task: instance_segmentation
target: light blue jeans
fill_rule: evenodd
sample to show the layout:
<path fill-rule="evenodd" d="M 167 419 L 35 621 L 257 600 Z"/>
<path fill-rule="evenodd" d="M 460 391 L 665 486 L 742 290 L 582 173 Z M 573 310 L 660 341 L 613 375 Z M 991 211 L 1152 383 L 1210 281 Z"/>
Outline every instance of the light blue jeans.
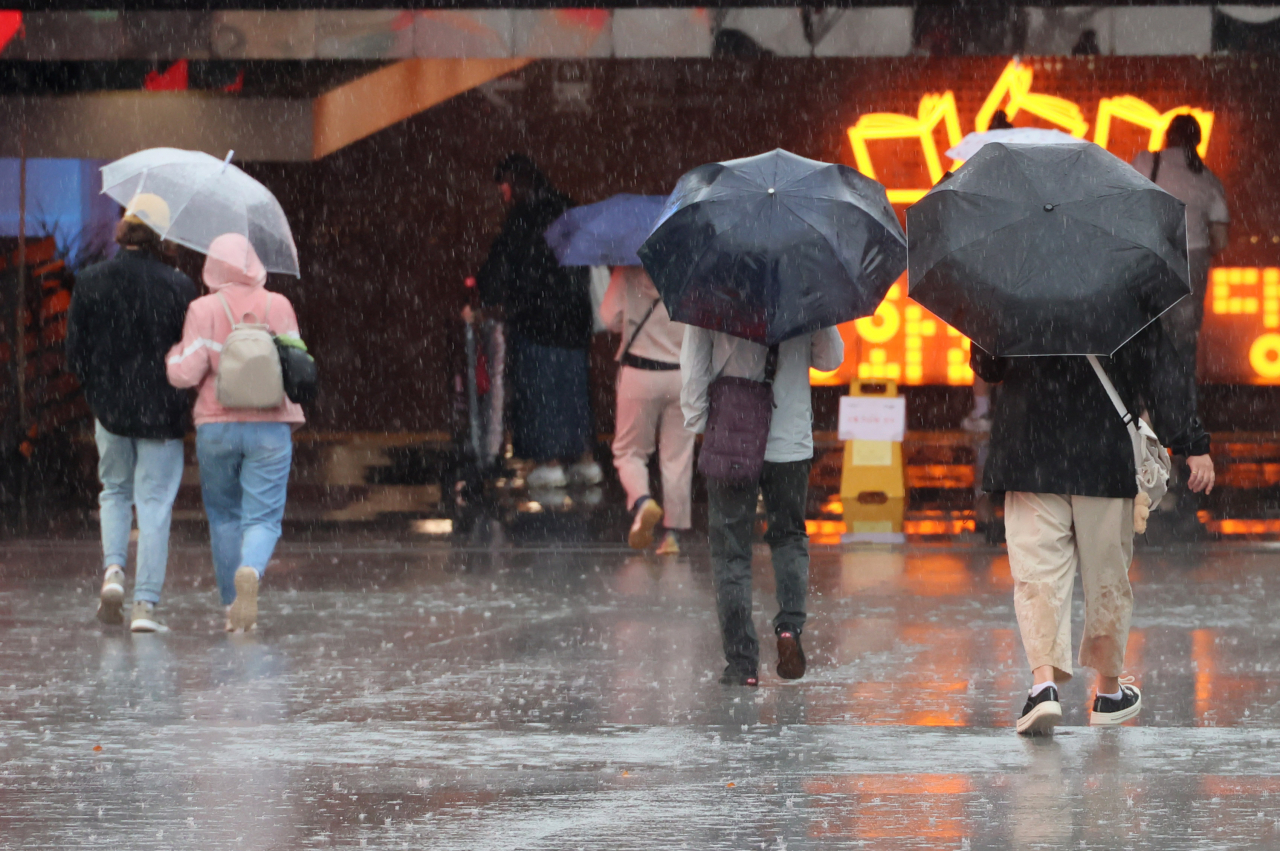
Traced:
<path fill-rule="evenodd" d="M 262 575 L 280 536 L 292 456 L 292 436 L 289 424 L 269 422 L 227 422 L 198 425 L 196 443 L 204 505 L 210 526 L 211 546 L 217 581 L 223 604 L 230 605 L 235 599 L 234 575 L 239 566 L 250 566 Z"/>
<path fill-rule="evenodd" d="M 99 423 L 95 423 L 95 437 L 99 455 L 98 471 L 102 487 L 100 495 L 100 524 L 105 566 L 126 566 L 135 506 L 139 533 L 134 600 L 158 604 L 165 579 L 173 504 L 180 486 L 183 470 L 183 445 L 181 440 L 137 439 L 119 436 L 109 432 Z"/>

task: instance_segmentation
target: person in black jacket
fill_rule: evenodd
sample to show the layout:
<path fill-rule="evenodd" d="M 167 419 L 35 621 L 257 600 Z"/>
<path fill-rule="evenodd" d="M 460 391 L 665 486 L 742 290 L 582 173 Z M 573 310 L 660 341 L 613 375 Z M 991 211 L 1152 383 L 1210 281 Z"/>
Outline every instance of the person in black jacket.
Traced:
<path fill-rule="evenodd" d="M 588 380 L 588 353 L 593 325 L 587 268 L 561 266 L 543 234 L 574 203 L 555 189 L 531 159 L 521 154 L 511 154 L 496 166 L 494 177 L 510 210 L 503 227 L 476 279 L 482 307 L 502 315 L 511 336 L 513 408 L 511 417 L 514 455 L 537 464 L 526 480 L 530 487 L 562 487 L 571 479 L 580 484 L 598 484 L 603 474 L 590 452 L 594 442 Z M 567 477 L 561 463 L 571 464 Z"/>
<path fill-rule="evenodd" d="M 1017 619 L 1035 683 L 1016 727 L 1023 734 L 1050 733 L 1062 716 L 1056 685 L 1072 677 L 1070 619 L 1074 575 L 1078 565 L 1085 594 L 1085 624 L 1078 664 L 1096 669 L 1099 679 L 1090 724 L 1115 725 L 1139 714 L 1142 693 L 1121 675 L 1133 603 L 1128 573 L 1133 551 L 1134 500 L 1138 493 L 1133 446 L 1128 429 L 1085 356 L 996 358 L 973 346 L 970 363 L 979 377 L 1001 387 L 994 403 L 989 455 L 984 472 L 983 490 L 1005 493 L 1005 521 Z M 1208 492 L 1215 481 L 1208 436 L 1196 415 L 1194 393 L 1181 376 L 1176 353 L 1158 322 L 1153 322 L 1110 357 L 1098 359 L 1130 412 L 1148 411 L 1162 444 L 1188 459 L 1190 489 Z"/>
<path fill-rule="evenodd" d="M 100 517 L 105 573 L 99 599 L 98 618 L 109 625 L 123 622 L 124 574 L 134 507 L 139 531 L 136 578 L 130 624 L 135 633 L 164 630 L 154 616 L 165 578 L 172 508 L 183 473 L 183 438 L 188 426 L 190 403 L 187 392 L 173 388 L 168 382 L 164 359 L 170 347 L 181 340 L 187 306 L 198 296 L 194 282 L 161 260 L 161 241 L 147 222 L 163 230 L 169 211 L 161 198 L 143 194 L 132 200 L 114 235 L 121 249 L 113 259 L 93 265 L 79 274 L 69 311 L 66 350 L 70 368 L 80 381 L 94 415 L 101 484 Z"/>

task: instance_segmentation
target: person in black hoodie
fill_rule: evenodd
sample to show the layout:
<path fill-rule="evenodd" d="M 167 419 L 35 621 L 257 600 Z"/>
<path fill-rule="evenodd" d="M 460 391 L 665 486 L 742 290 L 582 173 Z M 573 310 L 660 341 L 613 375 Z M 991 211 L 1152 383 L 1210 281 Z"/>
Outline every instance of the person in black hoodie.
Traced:
<path fill-rule="evenodd" d="M 1126 425 L 1085 356 L 994 358 L 973 345 L 970 365 L 981 378 L 1001 388 L 994 401 L 989 456 L 984 470 L 983 490 L 1005 493 L 1005 521 L 1016 614 L 1034 683 L 1016 727 L 1020 734 L 1049 734 L 1062 717 L 1057 685 L 1071 678 L 1071 599 L 1077 566 L 1085 595 L 1085 623 L 1078 664 L 1096 669 L 1099 683 L 1089 723 L 1100 726 L 1119 724 L 1139 714 L 1142 695 L 1129 678 L 1121 679 L 1133 603 L 1128 571 L 1133 554 L 1134 502 L 1138 493 L 1133 445 Z M 1209 439 L 1196 414 L 1194 393 L 1178 366 L 1177 354 L 1157 320 L 1100 363 L 1130 413 L 1148 411 L 1160 443 L 1188 459 L 1190 490 L 1208 492 L 1215 481 Z"/>
<path fill-rule="evenodd" d="M 116 230 L 115 241 L 122 247 L 114 258 L 85 269 L 78 275 L 69 312 L 66 350 L 70 368 L 79 379 L 95 418 L 95 435 L 99 454 L 100 520 L 105 572 L 99 598 L 98 619 L 107 624 L 123 623 L 124 569 L 135 507 L 139 532 L 136 576 L 130 626 L 135 633 L 165 630 L 154 616 L 165 578 L 172 508 L 183 474 L 183 438 L 188 426 L 190 403 L 187 392 L 173 388 L 168 382 L 164 359 L 169 349 L 181 339 L 187 306 L 198 296 L 194 282 L 162 260 L 162 244 L 153 227 L 163 230 L 168 225 L 168 205 L 155 195 L 141 195 L 132 200 Z"/>
<path fill-rule="evenodd" d="M 556 190 L 528 156 L 513 153 L 497 165 L 494 176 L 509 210 L 506 221 L 477 277 L 481 306 L 503 317 L 511 336 L 513 408 L 511 417 L 514 456 L 536 463 L 526 480 L 530 487 L 562 487 L 569 482 L 598 484 L 603 474 L 590 452 L 594 443 L 588 381 L 588 353 L 593 325 L 587 268 L 561 266 L 544 237 L 545 230 L 574 203 Z M 570 466 L 567 477 L 561 462 Z"/>

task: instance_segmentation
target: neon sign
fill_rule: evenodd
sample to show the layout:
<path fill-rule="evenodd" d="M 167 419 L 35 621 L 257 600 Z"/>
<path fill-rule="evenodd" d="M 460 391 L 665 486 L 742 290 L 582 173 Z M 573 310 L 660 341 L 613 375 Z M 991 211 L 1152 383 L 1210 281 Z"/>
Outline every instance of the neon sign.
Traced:
<path fill-rule="evenodd" d="M 906 297 L 907 281 L 904 274 L 891 290 L 874 315 L 840 327 L 847 351 L 845 364 L 831 372 L 810 371 L 813 385 L 841 385 L 854 379 L 889 378 L 906 385 L 930 384 L 971 385 L 974 376 L 968 365 L 970 343 L 961 334 Z M 952 90 L 921 95 L 916 115 L 881 112 L 865 114 L 846 130 L 858 171 L 878 180 L 869 142 L 900 141 L 918 145 L 931 186 L 962 163 L 954 161 L 944 168 L 940 134 L 950 149 L 964 138 L 955 94 Z M 1280 383 L 1280 269 L 1228 270 L 1214 270 L 1212 314 L 1263 313 L 1265 327 L 1272 330 L 1252 342 L 1248 360 L 1255 374 L 1248 379 Z M 1033 91 L 1034 68 L 1015 59 L 1006 65 L 987 94 L 972 121 L 975 131 L 985 132 L 998 109 L 1012 120 L 1024 114 L 1084 140 L 1091 127 L 1079 105 L 1065 98 Z M 1161 150 L 1168 125 L 1177 114 L 1195 115 L 1202 128 L 1201 157 L 1207 153 L 1214 124 L 1214 112 L 1184 105 L 1163 112 L 1132 94 L 1099 98 L 1093 128 L 1093 141 L 1105 148 L 1112 141 L 1115 122 L 1122 121 L 1148 132 L 1147 150 Z M 926 194 L 929 187 L 887 187 L 889 202 L 900 205 L 912 204 Z M 1249 281 L 1262 287 L 1252 294 L 1228 293 L 1219 299 L 1221 290 L 1249 286 Z"/>
<path fill-rule="evenodd" d="M 895 113 L 871 113 L 862 116 L 847 130 L 857 169 L 875 180 L 876 172 L 867 142 L 873 140 L 919 140 L 931 185 L 941 179 L 944 173 L 934 130 L 940 125 L 946 130 L 948 149 L 960 143 L 962 136 L 954 91 L 922 95 L 916 117 Z M 1031 91 L 1035 70 L 1015 59 L 1006 66 L 992 87 L 974 119 L 976 132 L 986 132 L 997 110 L 1003 109 L 1010 120 L 1025 112 L 1078 138 L 1086 138 L 1089 127 L 1079 106 L 1065 98 Z M 1182 105 L 1163 113 L 1133 95 L 1100 98 L 1093 142 L 1105 148 L 1109 142 L 1113 119 L 1119 119 L 1149 130 L 1148 150 L 1161 150 L 1169 122 L 1178 114 L 1193 114 L 1202 126 L 1201 157 L 1207 153 L 1213 125 L 1213 112 Z M 896 204 L 912 204 L 927 193 L 928 188 L 888 188 L 889 201 Z M 961 163 L 953 160 L 952 169 Z"/>

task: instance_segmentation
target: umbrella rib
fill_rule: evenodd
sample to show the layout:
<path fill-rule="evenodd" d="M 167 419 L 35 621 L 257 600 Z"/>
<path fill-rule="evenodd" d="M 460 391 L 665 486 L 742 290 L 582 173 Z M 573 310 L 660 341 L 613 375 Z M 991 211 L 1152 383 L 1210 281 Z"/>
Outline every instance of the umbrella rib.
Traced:
<path fill-rule="evenodd" d="M 717 232 L 714 238 L 710 239 L 694 261 L 689 267 L 691 271 L 697 268 L 701 261 L 712 249 L 717 240 L 742 225 L 746 217 L 745 211 L 733 224 L 723 230 Z M 734 199 L 718 199 L 699 203 L 716 203 L 720 200 L 728 201 Z M 688 277 L 684 282 L 687 283 Z"/>
<path fill-rule="evenodd" d="M 1082 225 L 1089 227 L 1127 245 L 1147 251 L 1159 256 L 1158 252 L 1150 246 L 1135 241 L 1127 237 L 1108 230 L 1097 224 L 1088 220 L 1073 215 L 1069 212 L 1064 212 L 1063 215 L 1069 216 L 1072 220 Z"/>
<path fill-rule="evenodd" d="M 1010 228 L 1021 225 L 1027 221 L 1032 216 L 1028 215 L 1000 227 L 977 236 L 972 239 L 958 245 L 950 247 L 939 259 L 942 259 L 956 252 L 969 247 L 980 241 L 988 239 Z"/>
<path fill-rule="evenodd" d="M 831 240 L 829 236 L 809 221 L 787 202 L 785 198 L 780 198 L 781 202 L 786 205 L 789 211 L 798 219 L 820 236 L 829 245 L 831 245 Z M 845 259 L 841 252 L 835 250 L 833 245 L 833 252 L 839 261 L 841 265 L 850 276 L 852 280 L 857 281 L 861 273 L 861 268 L 856 272 L 850 269 L 845 262 Z"/>

